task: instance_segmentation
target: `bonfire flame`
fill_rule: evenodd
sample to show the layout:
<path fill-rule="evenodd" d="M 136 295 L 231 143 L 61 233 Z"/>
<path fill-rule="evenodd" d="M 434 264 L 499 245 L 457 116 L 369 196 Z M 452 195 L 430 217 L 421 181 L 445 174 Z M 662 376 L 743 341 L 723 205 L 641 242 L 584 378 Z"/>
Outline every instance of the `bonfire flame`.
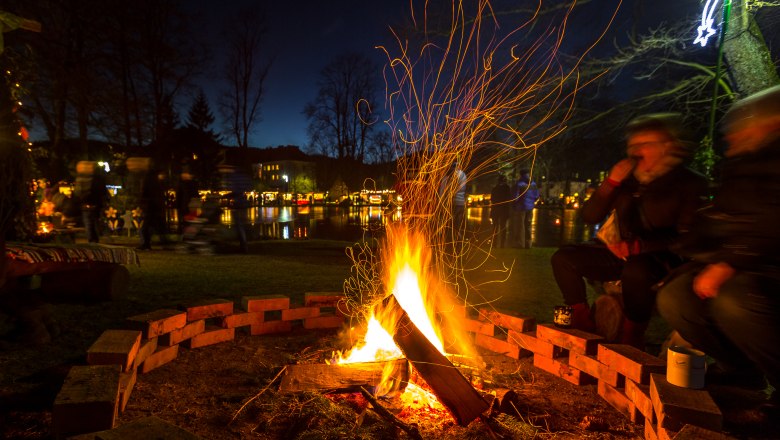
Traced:
<path fill-rule="evenodd" d="M 401 227 L 392 227 L 388 228 L 388 236 L 384 254 L 387 269 L 385 273 L 386 284 L 400 306 L 407 314 L 412 322 L 441 353 L 445 354 L 440 331 L 434 324 L 435 302 L 430 288 L 433 283 L 428 268 L 430 264 L 430 248 L 421 234 L 415 234 Z M 360 342 L 344 356 L 339 356 L 338 363 L 348 363 L 378 361 L 402 358 L 403 354 L 394 341 L 391 335 L 386 329 L 394 329 L 398 317 L 379 307 L 380 301 L 372 310 L 367 322 L 367 332 Z"/>

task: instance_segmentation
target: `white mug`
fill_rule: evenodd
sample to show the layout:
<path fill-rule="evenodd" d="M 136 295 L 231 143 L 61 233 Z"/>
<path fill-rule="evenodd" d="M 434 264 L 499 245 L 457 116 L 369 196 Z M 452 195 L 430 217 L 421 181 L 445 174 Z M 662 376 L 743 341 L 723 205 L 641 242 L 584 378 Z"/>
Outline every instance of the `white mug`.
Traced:
<path fill-rule="evenodd" d="M 669 383 L 682 387 L 694 389 L 699 389 L 704 388 L 706 368 L 706 360 L 704 352 L 691 348 L 679 346 L 669 346 L 667 354 L 667 371 L 666 376 Z"/>

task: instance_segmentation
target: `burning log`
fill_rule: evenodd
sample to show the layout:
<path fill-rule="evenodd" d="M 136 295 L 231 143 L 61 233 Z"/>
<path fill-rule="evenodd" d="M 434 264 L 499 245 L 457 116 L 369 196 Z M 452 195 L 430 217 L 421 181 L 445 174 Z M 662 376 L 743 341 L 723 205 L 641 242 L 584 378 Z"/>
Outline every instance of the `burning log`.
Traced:
<path fill-rule="evenodd" d="M 326 391 L 343 392 L 358 392 L 360 387 L 373 388 L 379 385 L 382 381 L 385 368 L 391 368 L 392 372 L 387 375 L 394 384 L 388 388 L 393 390 L 405 388 L 409 378 L 409 371 L 407 359 L 398 359 L 389 361 L 329 365 L 323 364 L 312 364 L 288 365 L 285 374 L 282 378 L 280 386 L 280 392 L 290 392 L 311 391 L 322 392 Z"/>
<path fill-rule="evenodd" d="M 459 425 L 466 426 L 473 420 L 483 414 L 489 407 L 489 403 L 485 401 L 471 384 L 447 358 L 437 350 L 434 346 L 420 331 L 401 307 L 393 296 L 389 296 L 383 304 L 386 309 L 391 310 L 399 316 L 394 329 L 385 329 L 392 335 L 395 342 L 415 369 L 428 385 L 436 396 L 449 411 Z"/>
<path fill-rule="evenodd" d="M 415 440 L 422 440 L 417 427 L 413 425 L 406 424 L 399 419 L 388 410 L 381 405 L 371 393 L 361 386 L 360 391 L 364 398 L 370 402 L 374 411 L 383 418 L 398 428 L 406 432 L 409 437 Z"/>

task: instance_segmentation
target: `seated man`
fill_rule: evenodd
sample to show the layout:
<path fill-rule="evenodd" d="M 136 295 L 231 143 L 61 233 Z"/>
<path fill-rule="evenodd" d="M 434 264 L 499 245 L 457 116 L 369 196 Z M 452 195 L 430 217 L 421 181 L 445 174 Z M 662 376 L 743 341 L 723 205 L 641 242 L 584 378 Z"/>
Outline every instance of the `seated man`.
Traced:
<path fill-rule="evenodd" d="M 669 250 L 669 246 L 688 228 L 706 193 L 707 183 L 705 178 L 684 166 L 685 159 L 690 155 L 689 143 L 685 142 L 680 114 L 653 114 L 636 118 L 627 125 L 627 157 L 614 165 L 607 178 L 583 205 L 581 213 L 584 223 L 595 224 L 603 221 L 610 213 L 614 213 L 615 241 L 563 246 L 551 258 L 554 277 L 563 295 L 565 303 L 573 307 L 572 326 L 587 331 L 595 331 L 586 295 L 585 278 L 597 281 L 621 281 L 622 285 L 625 318 L 619 336 L 620 342 L 644 349 L 644 334 L 655 304 L 654 285 L 667 275 L 670 269 L 680 264 L 682 260 Z"/>
<path fill-rule="evenodd" d="M 726 114 L 723 127 L 728 145 L 722 170 L 722 181 L 711 208 L 703 211 L 696 218 L 691 231 L 682 242 L 681 253 L 695 260 L 659 292 L 658 307 L 661 314 L 687 341 L 717 360 L 722 372 L 733 373 L 731 379 L 746 378 L 741 372 L 749 372 L 755 379 L 755 367 L 762 372 L 774 388 L 780 387 L 780 231 L 777 224 L 780 216 L 780 85 L 738 101 Z M 778 398 L 777 392 L 768 406 L 777 414 Z"/>

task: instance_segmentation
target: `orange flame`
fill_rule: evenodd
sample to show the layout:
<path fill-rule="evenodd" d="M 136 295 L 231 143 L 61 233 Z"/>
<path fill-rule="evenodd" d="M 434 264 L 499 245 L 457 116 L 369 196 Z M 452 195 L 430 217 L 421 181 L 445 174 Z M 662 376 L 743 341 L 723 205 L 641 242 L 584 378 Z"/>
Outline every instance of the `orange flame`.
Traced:
<path fill-rule="evenodd" d="M 384 249 L 386 268 L 384 272 L 385 285 L 414 324 L 439 351 L 444 355 L 444 345 L 442 341 L 440 329 L 435 325 L 436 298 L 431 294 L 435 278 L 430 274 L 431 252 L 428 244 L 421 234 L 411 232 L 399 226 L 391 226 L 387 228 L 388 234 Z M 337 362 L 342 363 L 366 362 L 401 358 L 403 355 L 386 329 L 393 329 L 398 318 L 385 310 L 374 307 L 367 321 L 367 332 L 360 342 L 345 355 L 341 355 Z"/>

